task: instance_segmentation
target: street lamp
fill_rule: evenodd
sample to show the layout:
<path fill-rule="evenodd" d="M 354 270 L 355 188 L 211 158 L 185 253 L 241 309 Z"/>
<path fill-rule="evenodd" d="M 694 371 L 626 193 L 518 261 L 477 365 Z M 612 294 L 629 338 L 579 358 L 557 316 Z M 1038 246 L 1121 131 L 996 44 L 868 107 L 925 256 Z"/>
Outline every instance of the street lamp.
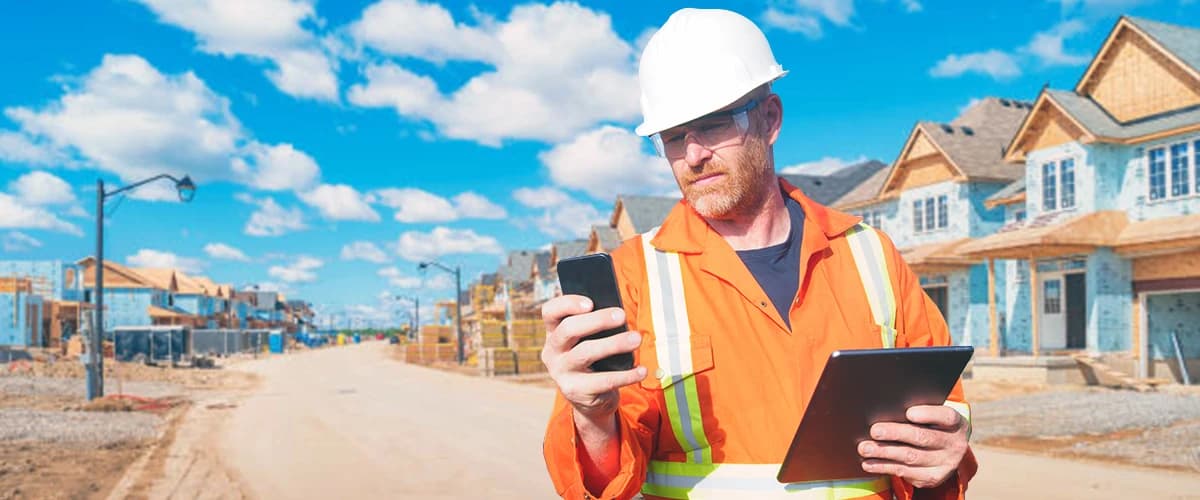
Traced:
<path fill-rule="evenodd" d="M 410 340 L 416 338 L 417 331 L 420 327 L 419 318 L 419 305 L 420 303 L 419 296 L 404 296 L 399 295 L 395 296 L 395 300 L 407 300 L 413 302 L 414 306 L 414 314 L 412 315 L 413 325 L 409 333 Z"/>
<path fill-rule="evenodd" d="M 180 179 L 167 174 L 161 174 L 111 191 L 105 191 L 105 185 L 102 179 L 97 179 L 95 279 L 95 318 L 89 340 L 90 345 L 87 368 L 87 399 L 91 400 L 103 396 L 103 361 L 102 346 L 104 325 L 103 320 L 103 295 L 104 291 L 103 274 L 103 263 L 104 205 L 106 200 L 126 191 L 130 191 L 148 183 L 161 179 L 168 179 L 174 182 L 181 202 L 190 202 L 195 196 L 196 186 L 188 175 Z"/>
<path fill-rule="evenodd" d="M 436 267 L 455 276 L 456 284 L 456 293 L 455 297 L 456 311 L 457 358 L 457 360 L 460 365 L 464 363 L 464 351 L 462 325 L 461 310 L 461 268 L 457 265 L 452 269 L 436 261 L 427 261 L 419 263 L 418 268 L 421 272 L 431 266 Z"/>

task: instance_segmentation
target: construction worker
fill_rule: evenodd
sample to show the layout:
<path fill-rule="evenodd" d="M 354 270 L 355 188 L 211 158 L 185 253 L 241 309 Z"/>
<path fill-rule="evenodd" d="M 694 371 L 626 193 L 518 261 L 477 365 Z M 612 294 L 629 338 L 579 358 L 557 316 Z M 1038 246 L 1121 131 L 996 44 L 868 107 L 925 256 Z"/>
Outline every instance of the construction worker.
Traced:
<path fill-rule="evenodd" d="M 544 457 L 557 492 L 565 498 L 729 498 L 961 498 L 977 466 L 968 446 L 969 412 L 959 383 L 946 405 L 910 407 L 906 423 L 876 423 L 857 451 L 863 458 L 863 479 L 782 485 L 775 477 L 829 354 L 836 349 L 948 345 L 950 341 L 947 325 L 889 239 L 852 216 L 819 205 L 774 174 L 773 146 L 781 129 L 784 108 L 769 84 L 785 75 L 762 32 L 747 18 L 729 11 L 684 9 L 673 14 L 645 47 L 639 69 L 643 123 L 637 128 L 669 163 L 683 196 L 659 228 L 629 240 L 612 253 L 624 307 L 595 311 L 584 296 L 563 296 L 547 302 L 541 311 L 549 333 L 541 356 L 559 389 L 544 441 Z M 633 352 L 638 366 L 624 372 L 590 372 L 591 363 L 612 354 Z M 603 339 L 579 342 L 588 335 L 625 324 L 630 331 Z"/>

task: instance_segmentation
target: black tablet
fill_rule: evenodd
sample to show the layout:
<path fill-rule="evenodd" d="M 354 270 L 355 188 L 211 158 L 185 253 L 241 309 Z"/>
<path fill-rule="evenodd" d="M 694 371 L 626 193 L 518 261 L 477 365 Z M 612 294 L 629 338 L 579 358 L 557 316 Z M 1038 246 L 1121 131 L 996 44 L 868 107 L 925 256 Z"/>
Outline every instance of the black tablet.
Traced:
<path fill-rule="evenodd" d="M 904 422 L 907 408 L 920 405 L 942 405 L 952 390 L 973 353 L 973 347 L 967 346 L 854 350 L 840 350 L 832 353 L 823 371 L 776 478 L 782 483 L 837 480 L 868 477 L 861 467 L 862 459 L 857 451 L 858 443 L 869 439 L 869 427 L 876 422 Z"/>

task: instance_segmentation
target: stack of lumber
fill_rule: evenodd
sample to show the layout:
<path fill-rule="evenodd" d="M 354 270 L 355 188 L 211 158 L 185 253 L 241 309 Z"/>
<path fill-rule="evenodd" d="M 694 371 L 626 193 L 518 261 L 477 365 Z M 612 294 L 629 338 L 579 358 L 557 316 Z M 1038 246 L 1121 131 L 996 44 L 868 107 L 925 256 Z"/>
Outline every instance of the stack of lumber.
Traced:
<path fill-rule="evenodd" d="M 504 323 L 500 321 L 488 320 L 480 321 L 481 331 L 481 348 L 497 348 L 506 346 L 505 329 Z"/>
<path fill-rule="evenodd" d="M 509 347 L 517 348 L 528 347 L 542 347 L 545 340 L 545 329 L 544 322 L 540 319 L 531 319 L 527 320 L 516 320 L 512 321 L 509 336 Z"/>

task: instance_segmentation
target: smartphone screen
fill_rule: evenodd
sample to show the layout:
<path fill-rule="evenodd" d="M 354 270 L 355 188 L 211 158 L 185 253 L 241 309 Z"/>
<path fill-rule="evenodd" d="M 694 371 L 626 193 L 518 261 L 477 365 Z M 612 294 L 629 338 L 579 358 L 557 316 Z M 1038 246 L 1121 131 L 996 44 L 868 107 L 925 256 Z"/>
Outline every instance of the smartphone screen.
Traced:
<path fill-rule="evenodd" d="M 556 266 L 561 289 L 564 295 L 572 294 L 585 296 L 592 300 L 595 310 L 613 307 L 621 307 L 620 295 L 610 256 L 604 253 L 600 253 L 560 260 Z M 594 362 L 591 366 L 592 371 L 622 371 L 632 369 L 634 365 L 633 353 L 622 353 Z M 581 342 L 608 337 L 626 331 L 627 327 L 623 325 L 585 337 Z"/>

